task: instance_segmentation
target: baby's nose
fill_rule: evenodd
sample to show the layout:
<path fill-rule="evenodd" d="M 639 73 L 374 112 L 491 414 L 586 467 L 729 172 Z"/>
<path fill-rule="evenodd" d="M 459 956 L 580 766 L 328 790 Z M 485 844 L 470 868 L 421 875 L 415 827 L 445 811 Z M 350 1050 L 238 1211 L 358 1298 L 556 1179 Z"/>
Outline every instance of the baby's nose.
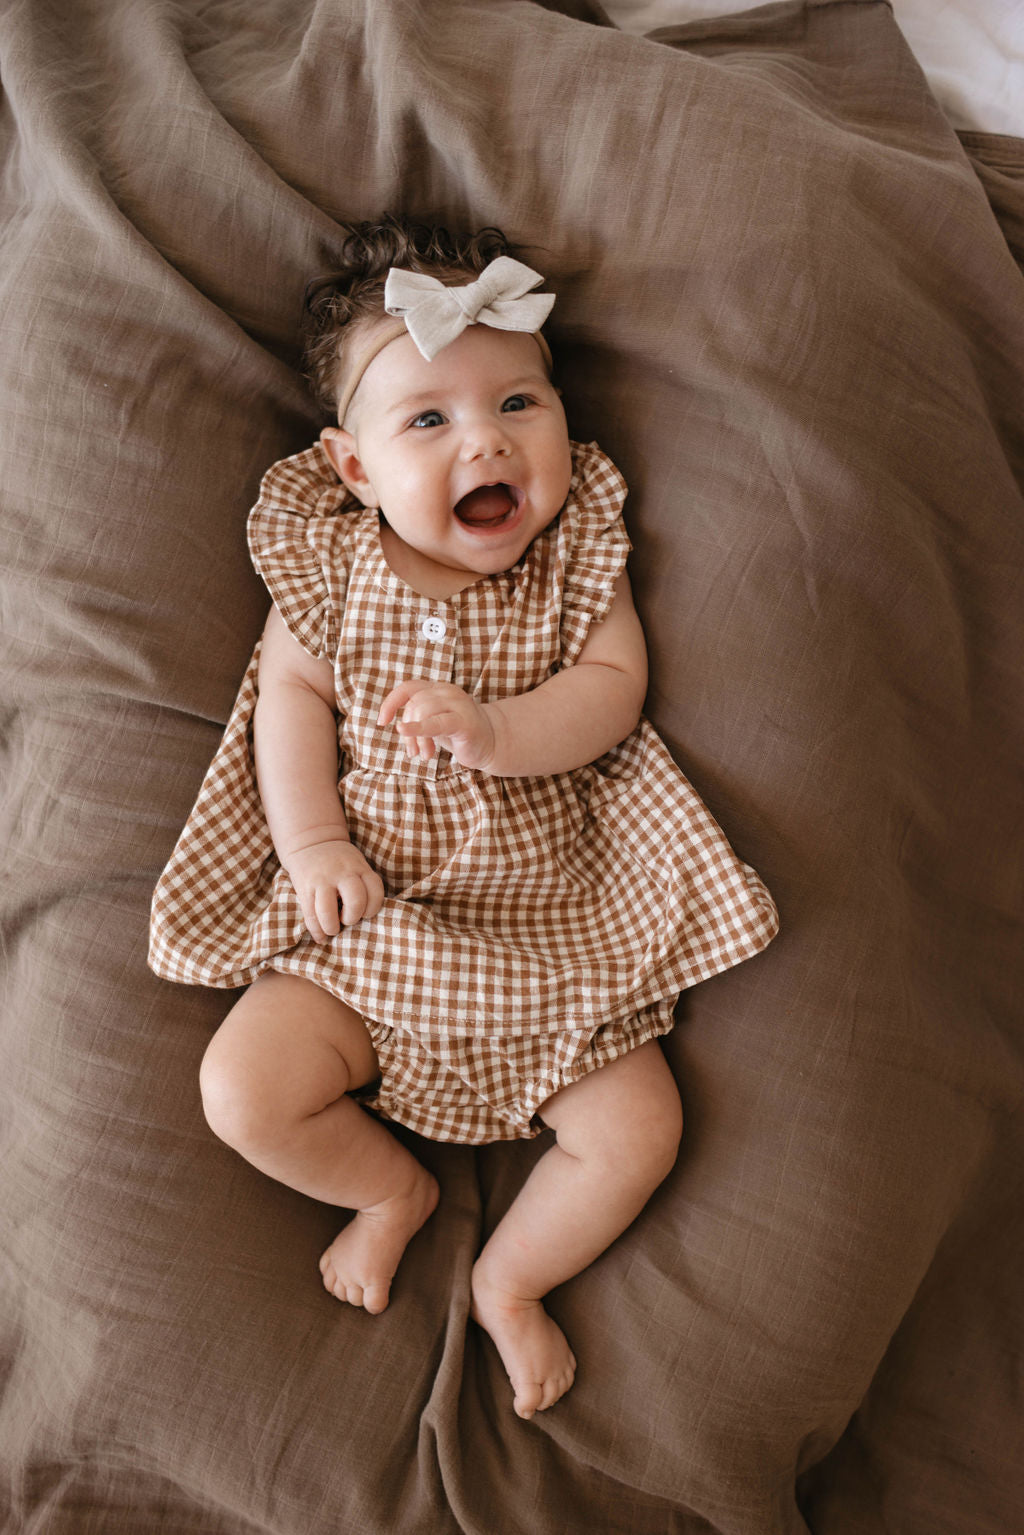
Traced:
<path fill-rule="evenodd" d="M 491 457 L 507 455 L 510 450 L 508 437 L 500 422 L 491 420 L 479 422 L 467 427 L 463 437 L 462 452 L 463 459 L 468 461 L 478 457 Z"/>

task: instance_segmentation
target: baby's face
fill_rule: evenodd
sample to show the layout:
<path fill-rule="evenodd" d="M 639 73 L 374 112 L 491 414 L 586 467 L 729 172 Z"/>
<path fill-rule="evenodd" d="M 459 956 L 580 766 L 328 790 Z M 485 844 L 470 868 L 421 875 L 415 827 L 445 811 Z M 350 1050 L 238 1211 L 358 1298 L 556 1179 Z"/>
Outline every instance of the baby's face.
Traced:
<path fill-rule="evenodd" d="M 350 430 L 325 433 L 325 445 L 340 475 L 365 505 L 379 507 L 391 532 L 389 555 L 397 550 L 402 575 L 413 581 L 438 566 L 437 595 L 451 572 L 453 591 L 473 578 L 510 569 L 559 512 L 567 496 L 572 470 L 568 433 L 561 400 L 549 380 L 541 350 L 532 335 L 471 325 L 431 361 L 425 360 L 407 334 L 385 346 L 369 364 L 346 415 Z"/>

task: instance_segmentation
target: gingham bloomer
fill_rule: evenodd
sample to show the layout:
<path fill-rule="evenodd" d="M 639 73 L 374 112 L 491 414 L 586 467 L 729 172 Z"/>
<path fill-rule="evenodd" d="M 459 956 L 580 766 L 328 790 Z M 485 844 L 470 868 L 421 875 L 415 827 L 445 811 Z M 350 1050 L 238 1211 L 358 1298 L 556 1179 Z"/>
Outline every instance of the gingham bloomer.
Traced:
<path fill-rule="evenodd" d="M 512 571 L 481 579 L 445 602 L 420 596 L 392 573 L 381 552 L 378 513 L 353 501 L 318 444 L 268 470 L 249 521 L 251 555 L 288 627 L 310 654 L 333 659 L 338 707 L 342 800 L 353 840 L 384 880 L 387 897 L 380 913 L 319 944 L 307 934 L 293 888 L 275 856 L 255 782 L 251 725 L 257 690 L 257 646 L 216 756 L 153 899 L 150 962 L 157 974 L 178 982 L 237 988 L 269 969 L 306 977 L 348 1003 L 365 1018 L 378 1054 L 382 1076 L 363 1102 L 432 1139 L 477 1143 L 537 1134 L 536 1109 L 556 1090 L 670 1028 L 679 991 L 757 954 L 778 930 L 776 908 L 758 875 L 738 859 L 648 721 L 591 766 L 548 777 L 503 778 L 460 767 L 445 751 L 429 762 L 407 759 L 394 729 L 375 725 L 381 702 L 396 683 L 411 676 L 453 682 L 485 701 L 523 693 L 577 660 L 591 626 L 607 613 L 630 547 L 620 513 L 627 489 L 597 445 L 573 446 L 574 472 L 566 505 Z"/>

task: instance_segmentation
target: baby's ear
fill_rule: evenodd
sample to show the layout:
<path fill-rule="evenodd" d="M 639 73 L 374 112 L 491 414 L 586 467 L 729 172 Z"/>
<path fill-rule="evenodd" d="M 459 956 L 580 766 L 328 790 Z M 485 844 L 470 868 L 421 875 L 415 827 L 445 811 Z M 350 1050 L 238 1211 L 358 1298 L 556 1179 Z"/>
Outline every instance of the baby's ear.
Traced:
<path fill-rule="evenodd" d="M 366 475 L 356 450 L 356 442 L 353 434 L 340 427 L 325 427 L 321 433 L 320 440 L 340 479 L 365 507 L 372 508 L 379 506 L 379 499 Z"/>

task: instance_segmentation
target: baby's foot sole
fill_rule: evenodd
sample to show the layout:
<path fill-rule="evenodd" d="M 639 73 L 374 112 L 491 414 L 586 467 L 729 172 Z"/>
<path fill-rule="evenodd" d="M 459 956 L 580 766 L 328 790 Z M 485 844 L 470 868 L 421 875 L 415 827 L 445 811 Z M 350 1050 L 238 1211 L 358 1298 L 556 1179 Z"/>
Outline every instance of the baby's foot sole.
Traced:
<path fill-rule="evenodd" d="M 405 1249 L 412 1237 L 431 1215 L 438 1201 L 438 1184 L 425 1169 L 420 1169 L 421 1175 L 408 1193 L 390 1198 L 357 1213 L 321 1256 L 319 1266 L 325 1288 L 338 1299 L 377 1315 L 387 1308 L 391 1283 Z"/>
<path fill-rule="evenodd" d="M 564 1334 L 539 1301 L 521 1299 L 482 1279 L 473 1271 L 471 1316 L 492 1338 L 513 1388 L 515 1412 L 525 1420 L 555 1404 L 572 1386 L 577 1364 Z"/>

